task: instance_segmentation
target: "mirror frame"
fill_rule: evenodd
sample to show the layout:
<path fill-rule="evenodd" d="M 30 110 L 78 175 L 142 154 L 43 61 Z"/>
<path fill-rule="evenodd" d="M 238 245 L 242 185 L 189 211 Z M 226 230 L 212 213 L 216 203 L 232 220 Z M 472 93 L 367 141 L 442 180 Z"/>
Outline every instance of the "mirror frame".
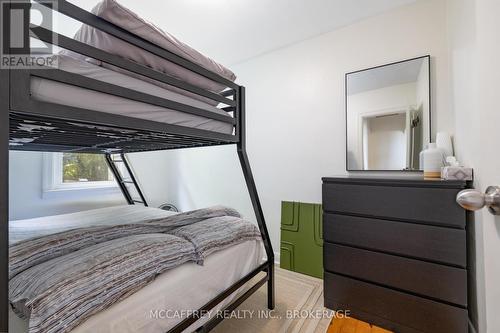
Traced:
<path fill-rule="evenodd" d="M 348 160 L 348 126 L 347 122 L 348 116 L 348 77 L 349 75 L 362 72 L 389 66 L 406 62 L 414 60 L 427 58 L 429 66 L 428 69 L 429 73 L 429 134 L 428 143 L 432 142 L 432 92 L 431 59 L 431 55 L 425 55 L 423 56 L 416 57 L 403 60 L 385 64 L 363 69 L 350 72 L 346 73 L 344 81 L 345 115 L 345 163 L 347 172 L 421 172 L 424 170 L 357 170 L 349 169 Z"/>

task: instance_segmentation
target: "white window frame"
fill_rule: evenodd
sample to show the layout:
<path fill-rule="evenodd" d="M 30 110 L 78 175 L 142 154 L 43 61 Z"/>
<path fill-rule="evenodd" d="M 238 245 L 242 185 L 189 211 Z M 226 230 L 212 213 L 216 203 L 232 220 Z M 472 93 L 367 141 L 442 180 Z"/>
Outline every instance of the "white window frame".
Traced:
<path fill-rule="evenodd" d="M 116 180 L 104 181 L 93 181 L 85 182 L 63 183 L 63 153 L 44 153 L 43 158 L 43 198 L 72 195 L 89 195 L 119 193 L 119 188 Z"/>

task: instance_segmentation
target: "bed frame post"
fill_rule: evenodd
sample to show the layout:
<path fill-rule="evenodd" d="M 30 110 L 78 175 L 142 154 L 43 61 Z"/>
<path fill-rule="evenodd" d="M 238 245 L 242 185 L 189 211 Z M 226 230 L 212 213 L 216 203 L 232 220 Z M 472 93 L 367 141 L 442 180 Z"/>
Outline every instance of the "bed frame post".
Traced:
<path fill-rule="evenodd" d="M 8 332 L 8 224 L 9 216 L 8 212 L 9 200 L 8 172 L 9 164 L 9 77 L 10 73 L 8 69 L 0 69 L 0 285 L 0 332 Z M 4 5 L 5 1 L 0 0 L 0 5 Z"/>
<path fill-rule="evenodd" d="M 257 190 L 246 151 L 245 113 L 245 87 L 240 86 L 236 94 L 238 102 L 236 113 L 237 122 L 236 133 L 239 139 L 237 145 L 237 151 L 251 200 L 258 224 L 263 240 L 268 260 L 267 264 L 268 286 L 268 307 L 271 311 L 275 306 L 274 263 L 274 254 L 265 221 L 264 216 L 258 195 Z"/>

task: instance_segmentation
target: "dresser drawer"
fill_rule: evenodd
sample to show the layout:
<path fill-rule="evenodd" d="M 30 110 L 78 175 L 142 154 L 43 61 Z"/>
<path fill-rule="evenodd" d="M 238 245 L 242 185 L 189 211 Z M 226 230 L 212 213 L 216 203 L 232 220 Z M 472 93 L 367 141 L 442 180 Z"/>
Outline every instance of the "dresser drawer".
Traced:
<path fill-rule="evenodd" d="M 430 333 L 467 333 L 468 314 L 466 309 L 460 308 L 393 290 L 331 273 L 325 272 L 324 280 L 325 306 L 332 309 L 345 310 L 351 310 L 352 316 L 364 320 L 363 312 L 372 315 L 365 320 L 370 320 L 372 324 L 384 326 L 399 333 L 420 331 Z M 389 326 L 384 324 L 388 322 L 396 323 Z M 374 316 L 381 318 L 378 323 Z M 406 331 L 404 327 L 410 327 Z"/>
<path fill-rule="evenodd" d="M 385 254 L 336 244 L 324 243 L 324 267 L 326 271 L 337 273 L 409 292 L 467 307 L 467 271 L 463 269 Z"/>
<path fill-rule="evenodd" d="M 323 183 L 323 206 L 325 211 L 340 213 L 345 213 L 411 221 L 413 222 L 460 228 L 465 228 L 466 213 L 456 202 L 456 195 L 459 189 L 449 188 L 409 187 L 397 186 L 384 186 L 328 183 Z"/>
<path fill-rule="evenodd" d="M 466 234 L 465 230 L 438 227 L 408 223 L 403 223 L 385 220 L 324 213 L 323 218 L 324 238 L 327 242 L 358 247 L 370 250 L 380 251 L 398 255 L 402 255 L 435 262 L 453 265 L 466 268 Z"/>

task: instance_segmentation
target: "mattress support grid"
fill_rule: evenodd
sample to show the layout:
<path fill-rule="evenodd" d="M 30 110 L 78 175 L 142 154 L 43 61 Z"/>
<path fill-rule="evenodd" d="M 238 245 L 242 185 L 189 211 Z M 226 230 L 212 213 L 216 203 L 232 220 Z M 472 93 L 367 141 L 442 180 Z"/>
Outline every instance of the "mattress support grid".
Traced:
<path fill-rule="evenodd" d="M 225 85 L 228 89 L 218 94 L 191 85 L 164 74 L 115 56 L 58 34 L 60 46 L 69 50 L 92 57 L 121 68 L 226 104 L 221 109 L 234 115 L 230 121 L 235 127 L 232 135 L 146 120 L 34 100 L 30 94 L 30 78 L 34 71 L 0 69 L 0 195 L 3 199 L 0 204 L 0 300 L 6 300 L 8 293 L 8 172 L 9 150 L 103 153 L 123 153 L 220 145 L 235 144 L 268 259 L 263 264 L 208 303 L 215 306 L 246 283 L 252 283 L 251 288 L 225 308 L 231 311 L 267 282 L 268 296 L 267 307 L 273 310 L 275 305 L 274 282 L 274 254 L 246 150 L 245 129 L 245 88 L 200 66 L 159 47 L 88 12 L 64 0 L 57 0 L 56 11 L 103 31 L 221 84 Z M 117 86 L 108 86 L 84 79 L 79 83 L 75 82 L 74 77 L 63 71 L 48 73 L 48 71 L 37 76 L 49 76 L 53 79 L 66 81 L 90 89 L 129 96 L 129 91 Z M 130 99 L 145 100 L 150 104 L 164 103 L 191 113 L 201 111 L 187 105 L 176 105 L 174 101 L 137 93 Z M 8 330 L 8 302 L 2 301 L 0 305 L 0 332 Z M 223 318 L 215 318 L 198 330 L 206 333 L 217 325 Z M 50 38 L 56 33 L 40 28 L 34 28 L 40 39 Z M 260 272 L 265 272 L 265 277 L 255 283 L 249 281 Z M 186 319 L 178 325 L 187 325 Z"/>
<path fill-rule="evenodd" d="M 43 117 L 26 114 L 10 113 L 10 135 L 13 140 L 10 144 L 10 150 L 33 151 L 66 152 L 95 153 L 117 153 L 124 152 L 129 153 L 156 150 L 165 150 L 229 144 L 234 144 L 236 140 L 235 136 L 225 135 L 225 141 L 212 136 L 213 132 L 199 130 L 195 132 L 203 133 L 205 137 L 198 137 L 186 134 L 193 133 L 192 128 L 186 128 L 187 133 L 176 131 L 178 127 L 171 128 L 169 125 L 125 117 L 123 119 L 124 124 L 121 128 L 103 121 L 102 123 L 78 122 L 64 119 L 66 111 L 75 114 L 81 112 L 83 117 L 92 116 L 92 113 L 73 108 L 68 109 L 41 103 L 35 103 L 39 110 L 46 110 L 51 113 L 51 117 Z M 147 130 L 153 125 L 159 125 L 155 131 Z M 131 127 L 131 123 L 135 123 L 135 128 Z M 58 114 L 58 120 L 53 114 Z"/>

